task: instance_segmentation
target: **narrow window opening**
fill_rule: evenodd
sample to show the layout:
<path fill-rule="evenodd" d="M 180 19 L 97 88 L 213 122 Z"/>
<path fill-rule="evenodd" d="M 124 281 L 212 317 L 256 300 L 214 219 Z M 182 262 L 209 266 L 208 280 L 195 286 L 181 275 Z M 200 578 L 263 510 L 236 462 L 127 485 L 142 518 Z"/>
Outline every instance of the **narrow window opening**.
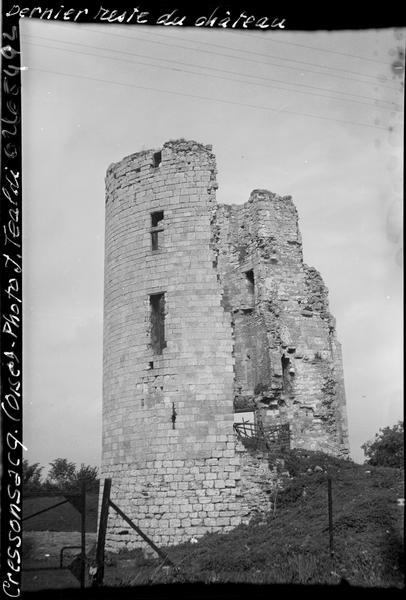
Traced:
<path fill-rule="evenodd" d="M 151 322 L 151 344 L 154 354 L 162 354 L 163 349 L 166 347 L 165 334 L 165 293 L 160 293 L 158 294 L 154 294 L 150 296 L 150 306 L 151 310 L 150 314 Z"/>
<path fill-rule="evenodd" d="M 254 287 L 254 273 L 252 269 L 248 271 L 245 274 L 250 284 Z"/>
<path fill-rule="evenodd" d="M 151 227 L 155 227 L 162 226 L 162 222 L 164 218 L 164 211 L 156 211 L 152 213 L 151 214 Z"/>
<path fill-rule="evenodd" d="M 164 228 L 164 211 L 156 211 L 151 214 L 151 231 L 150 229 L 151 237 L 151 250 L 155 251 L 161 248 L 162 244 L 162 240 Z"/>
<path fill-rule="evenodd" d="M 149 369 L 153 370 L 154 366 L 154 365 L 153 361 L 150 361 L 149 364 Z"/>
<path fill-rule="evenodd" d="M 155 232 L 151 232 L 151 248 L 154 252 L 155 251 L 159 249 L 159 242 L 158 231 L 153 231 Z"/>
<path fill-rule="evenodd" d="M 283 355 L 281 359 L 282 364 L 283 386 L 284 391 L 289 392 L 292 390 L 292 387 L 290 371 L 290 366 L 291 364 L 290 359 Z"/>
<path fill-rule="evenodd" d="M 153 154 L 153 167 L 156 168 L 159 166 L 162 160 L 162 152 L 160 151 Z"/>
<path fill-rule="evenodd" d="M 158 250 L 159 248 L 159 242 L 158 231 L 151 231 L 151 250 Z"/>
<path fill-rule="evenodd" d="M 248 270 L 250 271 L 245 272 L 247 287 L 248 296 L 250 303 L 254 304 L 255 292 L 255 281 L 254 274 L 253 270 Z"/>

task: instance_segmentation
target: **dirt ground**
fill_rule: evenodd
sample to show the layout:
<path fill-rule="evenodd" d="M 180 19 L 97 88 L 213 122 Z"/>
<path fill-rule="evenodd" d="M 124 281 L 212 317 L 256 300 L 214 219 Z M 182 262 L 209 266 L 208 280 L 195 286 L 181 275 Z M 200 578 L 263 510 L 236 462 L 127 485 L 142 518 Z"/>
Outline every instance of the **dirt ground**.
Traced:
<path fill-rule="evenodd" d="M 33 591 L 43 589 L 56 589 L 72 587 L 80 587 L 79 580 L 73 575 L 69 569 L 60 569 L 60 551 L 63 546 L 79 546 L 79 548 L 64 550 L 63 566 L 68 566 L 80 551 L 81 536 L 80 532 L 29 531 L 24 533 L 23 542 L 23 560 L 22 587 L 23 591 Z M 96 533 L 86 533 L 86 554 L 90 553 L 96 542 Z M 90 585 L 89 578 L 85 585 Z"/>

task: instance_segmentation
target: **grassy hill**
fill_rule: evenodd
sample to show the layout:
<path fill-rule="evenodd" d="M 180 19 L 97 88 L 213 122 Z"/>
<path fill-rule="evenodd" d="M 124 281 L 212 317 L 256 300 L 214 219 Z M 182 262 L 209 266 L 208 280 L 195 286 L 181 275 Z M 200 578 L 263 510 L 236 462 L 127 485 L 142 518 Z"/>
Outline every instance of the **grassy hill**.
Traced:
<path fill-rule="evenodd" d="M 333 458 L 323 454 L 305 451 L 292 451 L 287 458 L 285 464 L 293 478 L 288 481 L 284 491 L 278 494 L 276 511 L 252 520 L 249 525 L 241 525 L 228 534 L 207 534 L 196 543 L 186 543 L 164 549 L 176 565 L 180 565 L 178 573 L 160 565 L 160 560 L 142 558 L 140 553 L 123 553 L 111 558 L 105 579 L 105 585 L 135 585 L 148 583 L 191 582 L 225 582 L 315 584 L 335 584 L 345 579 L 351 586 L 402 587 L 404 583 L 403 564 L 403 509 L 396 500 L 404 497 L 403 470 L 356 465 L 352 462 Z M 328 523 L 327 476 L 332 478 L 333 495 L 334 555 L 330 557 Z"/>

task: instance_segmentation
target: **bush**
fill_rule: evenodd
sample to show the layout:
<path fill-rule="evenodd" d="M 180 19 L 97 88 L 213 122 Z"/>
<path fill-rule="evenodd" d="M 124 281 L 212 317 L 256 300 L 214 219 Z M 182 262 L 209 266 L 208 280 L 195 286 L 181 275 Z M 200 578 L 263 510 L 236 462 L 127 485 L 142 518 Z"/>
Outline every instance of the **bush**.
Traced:
<path fill-rule="evenodd" d="M 402 467 L 404 463 L 404 429 L 403 422 L 399 421 L 396 425 L 380 429 L 373 440 L 368 441 L 361 446 L 367 459 L 365 463 L 374 466 L 397 467 Z"/>

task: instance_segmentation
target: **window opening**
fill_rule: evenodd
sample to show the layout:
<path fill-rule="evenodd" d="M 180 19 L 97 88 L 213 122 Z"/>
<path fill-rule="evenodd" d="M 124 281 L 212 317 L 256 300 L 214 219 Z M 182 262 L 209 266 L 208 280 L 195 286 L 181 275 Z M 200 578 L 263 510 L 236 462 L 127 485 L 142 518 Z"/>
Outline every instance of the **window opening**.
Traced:
<path fill-rule="evenodd" d="M 151 227 L 155 227 L 162 226 L 162 222 L 164 218 L 164 211 L 156 211 L 152 213 L 151 214 Z"/>
<path fill-rule="evenodd" d="M 166 347 L 165 334 L 165 294 L 163 293 L 150 295 L 150 303 L 151 335 L 151 344 L 154 354 L 162 354 L 163 349 Z"/>
<path fill-rule="evenodd" d="M 150 231 L 151 235 L 151 248 L 154 252 L 162 247 L 162 240 L 164 228 L 164 211 L 156 211 L 151 214 L 151 227 Z"/>
<path fill-rule="evenodd" d="M 291 381 L 290 368 L 291 364 L 290 359 L 284 355 L 281 357 L 282 367 L 283 383 L 283 387 L 284 391 L 289 392 L 292 390 L 292 385 Z"/>
<path fill-rule="evenodd" d="M 247 288 L 249 299 L 252 304 L 254 304 L 255 289 L 255 284 L 254 271 L 250 270 L 246 272 L 245 273 L 247 285 Z"/>
<path fill-rule="evenodd" d="M 156 168 L 159 166 L 162 160 L 162 152 L 160 151 L 153 154 L 153 167 Z"/>

